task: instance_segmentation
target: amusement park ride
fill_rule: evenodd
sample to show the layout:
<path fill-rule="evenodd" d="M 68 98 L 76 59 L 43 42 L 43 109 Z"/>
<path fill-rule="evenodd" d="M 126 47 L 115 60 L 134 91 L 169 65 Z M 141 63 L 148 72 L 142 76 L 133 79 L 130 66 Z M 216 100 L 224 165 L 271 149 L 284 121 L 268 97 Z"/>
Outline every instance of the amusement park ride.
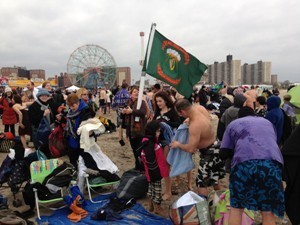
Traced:
<path fill-rule="evenodd" d="M 89 44 L 80 47 L 75 50 L 70 56 L 67 65 L 67 72 L 72 78 L 72 83 L 77 86 L 92 89 L 106 86 L 107 87 L 111 87 L 115 84 L 116 76 L 116 64 L 114 59 L 112 55 L 105 49 L 97 45 Z"/>
<path fill-rule="evenodd" d="M 112 55 L 105 49 L 97 45 L 91 44 L 87 44 L 76 49 L 70 56 L 68 60 L 67 67 L 67 74 L 68 74 L 72 84 L 79 87 L 84 87 L 88 89 L 94 89 L 102 87 L 110 88 L 115 85 L 116 77 L 116 64 L 114 59 Z M 11 87 L 25 87 L 29 81 L 29 79 L 34 82 L 36 86 L 41 85 L 45 80 L 41 78 L 30 78 L 20 77 L 16 74 L 12 75 L 12 73 L 8 76 L 4 76 L 0 74 L 0 86 L 4 86 L 8 85 Z M 58 84 L 56 79 L 49 79 L 52 86 L 57 86 Z"/>

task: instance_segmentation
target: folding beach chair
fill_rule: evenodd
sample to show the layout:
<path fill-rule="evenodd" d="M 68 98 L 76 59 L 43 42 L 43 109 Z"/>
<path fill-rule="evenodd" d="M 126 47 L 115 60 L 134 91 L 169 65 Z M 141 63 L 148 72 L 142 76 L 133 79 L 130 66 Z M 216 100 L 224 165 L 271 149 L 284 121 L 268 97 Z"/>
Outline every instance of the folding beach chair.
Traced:
<path fill-rule="evenodd" d="M 32 184 L 37 182 L 42 183 L 47 176 L 52 173 L 52 171 L 58 167 L 59 166 L 63 164 L 63 161 L 59 159 L 51 159 L 47 160 L 35 161 L 30 164 L 30 168 L 31 182 Z M 35 188 L 33 189 L 34 193 L 36 206 L 37 210 L 38 218 L 40 219 L 39 203 L 42 204 L 51 203 L 61 201 L 63 200 L 63 196 L 62 189 L 60 190 L 61 192 L 61 197 L 47 200 L 40 200 L 38 196 L 38 190 Z"/>
<path fill-rule="evenodd" d="M 85 173 L 82 175 L 84 175 L 88 192 L 89 198 L 92 203 L 98 203 L 102 201 L 94 201 L 92 197 L 91 191 L 94 191 L 95 193 L 102 194 L 108 194 L 112 192 L 110 192 L 100 193 L 95 190 L 95 188 L 104 187 L 108 187 L 110 186 L 114 188 L 115 190 L 118 185 L 120 181 L 121 180 L 110 182 L 101 182 L 94 184 L 96 183 L 91 183 L 89 179 L 89 174 Z"/>

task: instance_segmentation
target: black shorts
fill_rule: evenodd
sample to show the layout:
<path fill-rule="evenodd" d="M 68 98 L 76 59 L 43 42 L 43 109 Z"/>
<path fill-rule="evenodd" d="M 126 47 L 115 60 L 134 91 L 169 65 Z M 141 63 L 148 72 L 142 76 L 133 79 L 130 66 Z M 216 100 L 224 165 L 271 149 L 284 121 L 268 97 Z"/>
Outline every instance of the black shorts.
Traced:
<path fill-rule="evenodd" d="M 106 106 L 105 99 L 100 99 L 99 102 L 99 106 L 101 107 L 105 107 Z"/>
<path fill-rule="evenodd" d="M 224 161 L 220 159 L 219 154 L 219 144 L 217 148 L 217 146 L 212 145 L 208 148 L 200 150 L 200 159 L 198 171 L 198 175 L 196 179 L 197 188 L 198 187 L 207 187 L 217 185 L 219 180 L 225 177 L 225 165 Z"/>

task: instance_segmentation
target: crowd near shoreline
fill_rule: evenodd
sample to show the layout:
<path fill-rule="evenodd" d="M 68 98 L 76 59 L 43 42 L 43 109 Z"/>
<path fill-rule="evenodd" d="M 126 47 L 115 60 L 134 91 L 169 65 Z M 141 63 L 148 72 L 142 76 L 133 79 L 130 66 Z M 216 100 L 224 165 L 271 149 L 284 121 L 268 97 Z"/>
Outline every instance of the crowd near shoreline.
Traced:
<path fill-rule="evenodd" d="M 129 87 L 125 82 L 122 86 L 114 88 L 103 87 L 97 90 L 90 90 L 79 88 L 70 93 L 60 89 L 53 90 L 50 83 L 45 81 L 39 90 L 30 81 L 25 89 L 6 87 L 2 89 L 2 96 L 0 100 L 1 120 L 0 129 L 5 135 L 9 132 L 18 137 L 20 148 L 40 150 L 48 159 L 54 158 L 53 147 L 59 140 L 54 144 L 51 140 L 41 141 L 40 124 L 44 122 L 53 128 L 63 127 L 63 145 L 67 150 L 60 156 L 77 170 L 81 158 L 87 167 L 93 163 L 93 169 L 106 172 L 102 174 L 108 182 L 119 180 L 123 173 L 133 168 L 146 176 L 149 185 L 148 196 L 138 200 L 147 210 L 159 216 L 169 218 L 169 205 L 191 189 L 205 199 L 215 191 L 230 189 L 231 210 L 229 216 L 229 225 L 242 224 L 243 208 L 255 211 L 255 223 L 270 224 L 300 224 L 300 217 L 293 208 L 300 205 L 296 201 L 300 194 L 296 181 L 298 177 L 296 172 L 298 159 L 297 135 L 299 130 L 296 112 L 299 108 L 291 103 L 292 96 L 285 90 L 260 90 L 258 86 L 252 86 L 247 89 L 240 87 L 231 88 L 227 84 L 207 86 L 203 85 L 199 90 L 195 90 L 187 100 L 172 88 L 164 90 L 159 83 L 144 91 L 141 107 L 137 105 L 140 89 L 136 86 Z M 96 160 L 90 161 L 91 146 L 89 137 L 93 139 L 98 147 L 112 162 L 109 167 L 103 166 L 100 170 Z M 8 198 L 9 208 L 18 209 L 12 206 L 13 196 L 9 188 L 3 186 L 0 190 L 2 195 Z M 106 132 L 94 128 L 87 133 L 87 140 L 84 133 L 78 133 L 85 126 L 98 126 L 104 125 Z M 41 209 L 41 214 L 48 215 L 52 213 L 47 209 Z M 8 153 L 0 153 L 1 163 L 6 157 Z M 24 205 L 19 209 L 24 210 L 28 207 Z M 112 163 L 118 169 L 112 170 Z M 22 199 L 21 193 L 16 194 Z M 79 188 L 85 193 L 85 189 Z"/>

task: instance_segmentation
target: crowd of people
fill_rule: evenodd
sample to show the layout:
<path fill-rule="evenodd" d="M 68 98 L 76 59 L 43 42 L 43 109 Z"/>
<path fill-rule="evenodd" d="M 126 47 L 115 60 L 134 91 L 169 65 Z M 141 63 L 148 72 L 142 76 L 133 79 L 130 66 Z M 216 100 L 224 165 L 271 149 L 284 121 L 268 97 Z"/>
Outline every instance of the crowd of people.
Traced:
<path fill-rule="evenodd" d="M 160 207 L 162 201 L 172 198 L 172 184 L 173 180 L 170 176 L 171 165 L 166 161 L 171 150 L 178 149 L 193 154 L 199 151 L 200 159 L 196 180 L 192 181 L 192 172 L 187 170 L 187 185 L 189 190 L 193 190 L 194 183 L 200 196 L 207 197 L 211 186 L 216 190 L 220 189 L 219 180 L 224 178 L 226 173 L 230 173 L 229 185 L 231 209 L 230 213 L 229 224 L 241 224 L 243 208 L 262 211 L 262 218 L 263 224 L 275 224 L 275 215 L 283 217 L 285 210 L 285 198 L 283 185 L 284 159 L 280 148 L 289 148 L 295 140 L 284 138 L 284 123 L 285 113 L 292 123 L 292 129 L 296 130 L 296 119 L 290 95 L 285 95 L 283 105 L 277 89 L 272 92 L 266 91 L 260 95 L 253 85 L 248 91 L 240 87 L 234 88 L 223 85 L 215 90 L 203 85 L 199 91 L 194 91 L 190 98 L 186 99 L 173 89 L 165 90 L 157 83 L 151 89 L 144 91 L 142 101 L 138 100 L 140 89 L 136 86 L 129 87 L 125 83 L 120 87 L 109 90 L 104 87 L 99 90 L 91 91 L 81 88 L 74 93 L 63 94 L 61 90 L 52 91 L 50 82 L 45 81 L 40 89 L 35 89 L 33 82 L 28 83 L 26 90 L 19 89 L 13 90 L 7 86 L 0 100 L 0 107 L 3 111 L 2 116 L 4 131 L 16 135 L 15 126 L 19 122 L 18 131 L 23 147 L 28 148 L 25 135 L 29 135 L 36 149 L 40 149 L 47 157 L 51 157 L 48 145 L 38 142 L 36 132 L 42 119 L 47 119 L 49 124 L 62 123 L 66 124 L 64 129 L 70 163 L 77 167 L 78 159 L 84 152 L 80 145 L 80 136 L 77 131 L 81 123 L 98 115 L 111 114 L 111 110 L 117 110 L 117 124 L 119 128 L 119 141 L 121 145 L 125 144 L 123 130 L 132 149 L 135 162 L 134 168 L 146 174 L 149 185 L 149 209 L 160 215 L 164 215 L 164 209 Z M 172 140 L 180 124 L 186 124 L 188 128 L 188 139 L 184 141 Z M 213 129 L 211 122 L 211 114 L 216 114 L 219 118 L 217 130 Z M 287 212 L 292 221 L 300 222 L 299 217 L 292 211 Z M 99 102 L 95 102 L 93 97 L 99 94 Z M 165 188 L 163 192 L 161 180 L 164 180 Z M 290 192 L 295 186 L 288 186 Z M 294 184 L 288 181 L 288 185 Z"/>

